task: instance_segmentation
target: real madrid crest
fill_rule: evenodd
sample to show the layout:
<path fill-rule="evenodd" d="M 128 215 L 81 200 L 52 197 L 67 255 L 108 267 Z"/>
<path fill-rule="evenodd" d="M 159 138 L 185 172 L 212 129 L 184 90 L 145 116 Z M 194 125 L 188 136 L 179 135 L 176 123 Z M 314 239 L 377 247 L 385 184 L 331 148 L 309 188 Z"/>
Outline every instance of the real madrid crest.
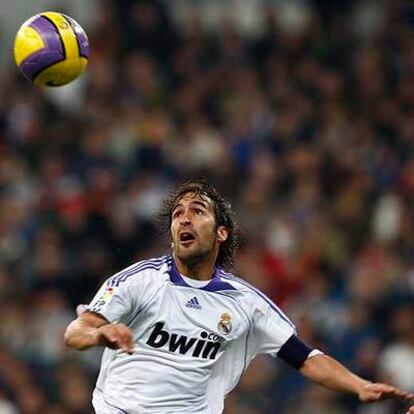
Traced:
<path fill-rule="evenodd" d="M 226 335 L 230 333 L 232 329 L 231 315 L 228 313 L 223 313 L 220 318 L 221 318 L 218 324 L 218 329 L 221 334 Z"/>

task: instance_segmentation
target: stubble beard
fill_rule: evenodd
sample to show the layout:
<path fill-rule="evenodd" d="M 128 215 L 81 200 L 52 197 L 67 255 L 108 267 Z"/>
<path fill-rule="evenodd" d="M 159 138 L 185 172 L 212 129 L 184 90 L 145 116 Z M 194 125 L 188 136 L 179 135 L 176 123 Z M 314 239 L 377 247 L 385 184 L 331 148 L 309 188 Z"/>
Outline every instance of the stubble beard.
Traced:
<path fill-rule="evenodd" d="M 197 248 L 192 251 L 187 251 L 181 247 L 180 247 L 174 251 L 180 261 L 187 267 L 191 269 L 196 267 L 212 254 L 213 248 L 212 242 L 210 245 L 200 246 L 202 247 Z"/>

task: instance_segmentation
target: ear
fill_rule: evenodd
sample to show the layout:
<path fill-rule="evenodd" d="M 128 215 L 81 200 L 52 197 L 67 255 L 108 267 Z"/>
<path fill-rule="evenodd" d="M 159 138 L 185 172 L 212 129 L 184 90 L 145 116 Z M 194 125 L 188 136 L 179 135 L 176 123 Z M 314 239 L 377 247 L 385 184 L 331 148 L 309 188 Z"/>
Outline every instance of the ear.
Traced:
<path fill-rule="evenodd" d="M 218 226 L 217 231 L 217 239 L 219 242 L 223 242 L 227 240 L 229 232 L 227 228 L 224 226 Z"/>

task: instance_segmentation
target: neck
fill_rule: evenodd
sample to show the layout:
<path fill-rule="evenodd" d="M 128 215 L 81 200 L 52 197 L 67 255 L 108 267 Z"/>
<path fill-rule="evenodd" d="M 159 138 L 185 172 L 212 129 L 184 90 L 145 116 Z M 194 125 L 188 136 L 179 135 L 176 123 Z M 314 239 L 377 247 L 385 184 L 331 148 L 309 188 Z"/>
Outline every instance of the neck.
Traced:
<path fill-rule="evenodd" d="M 185 276 L 197 280 L 208 280 L 212 279 L 215 269 L 215 258 L 213 259 L 206 257 L 207 258 L 197 260 L 195 263 L 185 263 L 182 261 L 174 254 L 174 258 L 177 268 L 180 273 Z"/>

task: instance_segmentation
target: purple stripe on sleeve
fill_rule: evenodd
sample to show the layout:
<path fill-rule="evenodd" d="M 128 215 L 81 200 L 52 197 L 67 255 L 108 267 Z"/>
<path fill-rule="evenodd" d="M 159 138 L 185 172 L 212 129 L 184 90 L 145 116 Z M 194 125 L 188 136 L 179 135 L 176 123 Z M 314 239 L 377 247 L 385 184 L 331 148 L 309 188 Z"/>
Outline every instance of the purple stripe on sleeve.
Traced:
<path fill-rule="evenodd" d="M 136 273 L 144 270 L 149 269 L 159 270 L 163 264 L 168 262 L 168 257 L 162 257 L 162 258 L 143 261 L 138 263 L 133 267 L 119 273 L 114 276 L 108 280 L 108 286 L 119 286 L 119 284 L 123 282 L 128 278 Z"/>
<path fill-rule="evenodd" d="M 113 282 L 112 286 L 120 286 L 118 285 L 124 282 L 131 276 L 138 273 L 139 272 L 150 269 L 154 270 L 158 270 L 161 268 L 162 264 L 158 265 L 147 265 L 140 267 L 122 275 L 122 277 Z"/>

